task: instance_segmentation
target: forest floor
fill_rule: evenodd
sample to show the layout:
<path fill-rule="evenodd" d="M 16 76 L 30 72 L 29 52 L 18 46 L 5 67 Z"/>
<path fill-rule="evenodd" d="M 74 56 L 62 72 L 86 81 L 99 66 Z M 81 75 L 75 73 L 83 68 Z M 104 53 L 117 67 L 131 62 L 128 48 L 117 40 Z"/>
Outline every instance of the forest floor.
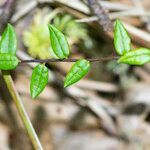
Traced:
<path fill-rule="evenodd" d="M 49 83 L 37 100 L 33 100 L 30 96 L 30 81 L 32 70 L 35 64 L 22 64 L 13 71 L 11 73 L 18 91 L 26 108 L 35 129 L 45 150 L 150 150 L 150 81 L 150 63 L 143 66 L 130 66 L 123 64 L 119 64 L 115 61 L 108 61 L 106 62 L 99 62 L 93 63 L 90 73 L 83 79 L 76 84 L 65 89 L 62 86 L 64 76 L 70 69 L 72 63 L 50 63 L 46 64 L 49 69 L 50 78 Z M 14 25 L 18 39 L 18 46 L 17 55 L 19 59 L 26 59 L 37 58 L 39 59 L 52 58 L 51 51 L 48 50 L 50 46 L 48 29 L 46 28 L 48 23 L 54 24 L 67 36 L 71 49 L 71 58 L 95 58 L 116 55 L 113 45 L 113 32 L 110 26 L 114 23 L 115 19 L 119 18 L 124 24 L 132 39 L 132 48 L 145 47 L 150 48 L 150 0 L 97 0 L 99 5 L 95 6 L 100 10 L 97 14 L 92 13 L 89 8 L 96 7 L 88 5 L 87 1 L 83 0 L 32 0 L 28 1 L 24 0 L 19 0 L 14 7 L 15 10 L 7 21 Z M 0 150 L 30 150 L 32 147 L 16 109 L 7 91 L 4 86 L 0 75 Z M 1 16 L 7 0 L 2 0 L 0 3 L 0 15 Z M 1 18 L 0 18 L 0 26 L 2 29 Z M 3 18 L 8 19 L 4 15 Z"/>

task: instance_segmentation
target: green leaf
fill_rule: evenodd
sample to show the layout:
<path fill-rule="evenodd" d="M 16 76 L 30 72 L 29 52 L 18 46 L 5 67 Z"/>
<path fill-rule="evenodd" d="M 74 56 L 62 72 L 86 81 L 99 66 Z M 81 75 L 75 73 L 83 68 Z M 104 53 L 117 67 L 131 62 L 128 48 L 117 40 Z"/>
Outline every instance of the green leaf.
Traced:
<path fill-rule="evenodd" d="M 32 98 L 36 98 L 44 89 L 46 85 L 48 82 L 48 71 L 47 67 L 42 64 L 40 64 L 36 66 L 33 71 L 32 74 L 30 85 L 30 93 Z"/>
<path fill-rule="evenodd" d="M 0 54 L 0 69 L 5 70 L 11 70 L 16 68 L 19 62 L 19 61 L 16 56 L 15 56 L 11 54 Z"/>
<path fill-rule="evenodd" d="M 14 55 L 16 54 L 17 46 L 17 41 L 15 31 L 13 27 L 14 26 L 12 26 L 9 24 L 8 24 L 2 35 L 2 37 L 0 43 L 0 53 L 14 54 Z"/>
<path fill-rule="evenodd" d="M 118 60 L 118 62 L 123 63 L 129 64 L 132 65 L 142 65 L 150 61 L 150 49 L 144 48 L 138 48 L 138 49 L 131 51 L 127 53 Z"/>
<path fill-rule="evenodd" d="M 68 43 L 66 38 L 61 31 L 60 31 L 55 27 L 52 25 L 47 26 L 49 27 L 50 37 L 51 45 L 53 50 L 55 54 L 59 59 L 63 59 L 68 57 L 70 52 Z"/>
<path fill-rule="evenodd" d="M 131 47 L 131 40 L 125 28 L 120 20 L 116 20 L 114 32 L 114 46 L 116 50 L 116 51 L 119 55 L 123 55 L 128 52 L 130 51 Z"/>
<path fill-rule="evenodd" d="M 82 60 L 78 60 L 72 67 L 67 75 L 65 80 L 64 83 L 64 87 L 67 87 L 75 83 L 85 76 L 88 72 L 90 69 L 90 62 L 84 59 L 80 59 Z"/>

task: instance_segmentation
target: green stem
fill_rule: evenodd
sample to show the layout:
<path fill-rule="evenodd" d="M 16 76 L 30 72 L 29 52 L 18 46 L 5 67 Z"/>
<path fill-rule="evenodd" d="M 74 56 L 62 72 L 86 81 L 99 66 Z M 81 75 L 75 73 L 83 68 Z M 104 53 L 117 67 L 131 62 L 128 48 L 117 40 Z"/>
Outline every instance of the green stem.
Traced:
<path fill-rule="evenodd" d="M 5 82 L 9 91 L 14 102 L 19 113 L 22 120 L 27 131 L 31 141 L 35 149 L 36 150 L 43 150 L 42 146 L 34 129 L 27 113 L 22 102 L 22 100 L 21 100 L 19 95 L 16 89 L 12 79 L 9 73 L 9 71 L 2 71 L 2 75 Z"/>

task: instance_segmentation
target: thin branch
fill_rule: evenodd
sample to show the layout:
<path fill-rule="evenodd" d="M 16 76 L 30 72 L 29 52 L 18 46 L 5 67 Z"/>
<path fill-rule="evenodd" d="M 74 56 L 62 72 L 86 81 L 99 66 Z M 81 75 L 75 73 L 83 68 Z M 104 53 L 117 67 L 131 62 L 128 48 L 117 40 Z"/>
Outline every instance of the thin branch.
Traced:
<path fill-rule="evenodd" d="M 81 59 L 76 58 L 78 59 L 73 58 L 69 58 L 67 59 L 61 59 L 63 60 L 59 59 L 35 59 L 25 60 L 21 60 L 20 63 L 40 63 L 55 62 L 75 62 Z M 87 58 L 86 60 L 90 61 L 91 62 L 100 62 L 112 60 L 115 60 L 119 58 L 118 56 L 108 56 L 108 57 L 94 58 Z"/>
<path fill-rule="evenodd" d="M 8 71 L 2 71 L 2 76 L 4 80 L 9 91 L 13 101 L 14 101 L 14 102 L 19 113 L 22 120 L 27 131 L 33 145 L 35 149 L 36 150 L 43 150 L 43 149 L 36 133 L 34 129 L 27 113 L 22 102 L 22 100 L 21 100 L 19 95 L 16 89 L 12 79 Z"/>

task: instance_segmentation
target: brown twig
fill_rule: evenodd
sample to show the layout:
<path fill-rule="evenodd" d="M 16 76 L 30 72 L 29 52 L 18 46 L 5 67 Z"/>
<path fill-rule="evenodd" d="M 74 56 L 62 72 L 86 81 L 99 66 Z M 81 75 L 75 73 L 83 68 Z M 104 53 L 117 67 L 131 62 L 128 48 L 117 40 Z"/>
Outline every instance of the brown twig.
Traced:
<path fill-rule="evenodd" d="M 67 59 L 61 59 L 63 60 L 59 59 L 35 59 L 25 60 L 21 60 L 20 63 L 40 63 L 55 62 L 75 62 L 81 59 L 76 58 L 78 59 L 74 58 L 69 58 Z M 90 61 L 91 62 L 100 62 L 112 60 L 115 60 L 119 58 L 118 56 L 108 56 L 108 57 L 94 58 L 87 58 L 86 60 Z"/>

